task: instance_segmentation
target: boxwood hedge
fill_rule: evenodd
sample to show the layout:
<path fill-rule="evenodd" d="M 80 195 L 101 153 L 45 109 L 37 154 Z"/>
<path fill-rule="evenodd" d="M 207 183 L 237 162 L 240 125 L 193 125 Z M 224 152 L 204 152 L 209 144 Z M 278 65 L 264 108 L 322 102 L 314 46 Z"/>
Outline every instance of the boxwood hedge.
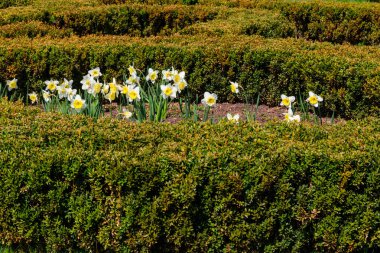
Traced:
<path fill-rule="evenodd" d="M 375 118 L 321 126 L 302 124 L 270 123 L 266 124 L 236 124 L 222 123 L 214 125 L 186 122 L 178 124 L 136 124 L 103 118 L 96 122 L 83 116 L 67 116 L 49 113 L 42 113 L 40 109 L 2 100 L 0 105 L 0 243 L 19 249 L 34 249 L 40 252 L 60 252 L 76 250 L 118 252 L 303 252 L 374 252 L 380 249 L 380 187 L 378 180 L 380 173 L 380 120 Z"/>

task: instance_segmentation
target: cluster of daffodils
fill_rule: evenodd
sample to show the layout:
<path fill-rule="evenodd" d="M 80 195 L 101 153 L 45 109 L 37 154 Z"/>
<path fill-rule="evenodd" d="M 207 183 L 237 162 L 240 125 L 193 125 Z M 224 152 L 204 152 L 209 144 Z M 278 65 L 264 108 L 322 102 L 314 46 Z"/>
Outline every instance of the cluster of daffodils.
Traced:
<path fill-rule="evenodd" d="M 292 108 L 292 104 L 295 100 L 295 97 L 293 96 L 289 96 L 289 97 L 283 94 L 281 96 L 281 101 L 280 105 L 288 108 L 288 111 L 285 113 L 283 113 L 285 120 L 285 121 L 290 122 L 294 121 L 299 122 L 301 121 L 300 115 L 294 115 Z M 318 103 L 323 101 L 323 98 L 310 91 L 309 93 L 309 97 L 305 100 L 310 103 L 310 105 L 314 107 L 318 107 Z"/>
<path fill-rule="evenodd" d="M 62 83 L 56 80 L 48 80 L 44 82 L 46 86 L 45 88 L 42 92 L 42 96 L 45 102 L 46 103 L 47 103 L 51 102 L 51 98 L 54 96 L 59 98 L 60 99 L 66 99 L 70 104 L 71 108 L 78 112 L 82 111 L 85 107 L 86 109 L 86 104 L 84 99 L 82 99 L 81 95 L 77 94 L 77 90 L 72 88 L 72 86 L 73 80 L 68 81 L 65 77 Z M 34 102 L 32 98 L 31 94 L 29 94 L 29 97 L 32 102 Z M 37 102 L 37 97 L 36 100 Z"/>
<path fill-rule="evenodd" d="M 290 122 L 294 121 L 299 122 L 301 121 L 300 115 L 294 115 L 293 112 L 292 108 L 292 104 L 295 100 L 295 97 L 293 96 L 289 96 L 289 97 L 283 94 L 281 96 L 281 101 L 280 105 L 288 108 L 288 110 L 285 114 L 284 112 L 283 114 L 285 118 L 285 121 Z"/>
<path fill-rule="evenodd" d="M 226 118 L 227 116 L 227 120 L 233 122 L 238 123 L 239 121 L 240 115 L 238 114 L 233 115 L 229 113 L 227 113 Z M 236 82 L 234 82 L 230 81 L 230 86 L 231 92 L 236 94 L 239 93 L 239 84 Z"/>
<path fill-rule="evenodd" d="M 156 106 L 150 107 L 149 113 L 157 113 L 157 119 L 154 114 L 151 118 L 160 121 L 166 117 L 167 104 L 171 102 L 167 99 L 176 99 L 188 85 L 185 76 L 185 72 L 176 70 L 173 68 L 161 71 L 149 68 L 147 73 L 142 80 L 149 86 L 140 85 L 141 79 L 138 74 L 138 70 L 133 66 L 128 66 L 129 75 L 123 82 L 119 83 L 113 77 L 111 82 L 101 82 L 100 78 L 102 74 L 99 67 L 89 70 L 87 74 L 81 79 L 81 89 L 78 91 L 72 87 L 74 81 L 65 79 L 61 82 L 54 80 L 48 80 L 44 82 L 46 86 L 42 91 L 41 95 L 46 105 L 53 101 L 66 101 L 67 108 L 71 108 L 78 113 L 86 109 L 84 113 L 91 115 L 91 110 L 97 106 L 102 107 L 102 97 L 111 103 L 121 97 L 120 101 L 126 101 L 120 105 L 119 115 L 128 120 L 135 115 L 137 119 L 145 119 L 145 102 L 158 103 Z M 286 122 L 301 122 L 301 116 L 294 113 L 295 96 L 288 96 L 282 93 L 280 105 L 287 108 L 287 112 L 283 114 Z M 201 101 L 205 108 L 204 120 L 207 120 L 209 109 L 215 106 L 218 98 L 215 93 L 205 92 Z M 315 110 L 324 99 L 311 91 L 310 90 L 309 96 L 306 100 L 312 107 L 315 115 Z M 5 81 L 9 92 L 18 88 L 17 79 L 13 79 Z M 232 93 L 238 94 L 240 86 L 237 82 L 230 81 L 229 87 Z M 35 91 L 27 95 L 32 104 L 38 103 L 38 95 Z M 233 115 L 229 113 L 226 116 L 229 121 L 238 123 L 241 115 L 237 114 Z M 126 107 L 135 109 L 133 111 L 127 110 Z M 258 96 L 256 108 L 256 113 L 259 100 Z M 188 97 L 185 103 L 190 103 Z M 189 112 L 190 105 L 187 106 Z"/>
<path fill-rule="evenodd" d="M 172 69 L 164 70 L 162 72 L 162 79 L 168 84 L 164 84 L 160 86 L 160 88 L 162 92 L 161 94 L 164 99 L 169 98 L 169 97 L 173 99 L 177 97 L 177 93 L 179 94 L 187 87 L 187 83 L 185 79 L 185 71 L 179 72 L 172 67 Z M 148 75 L 145 79 L 152 81 L 153 84 L 155 80 L 152 80 L 151 75 L 157 76 L 158 74 L 159 73 L 154 74 L 155 72 L 151 69 L 149 69 L 149 71 Z"/>

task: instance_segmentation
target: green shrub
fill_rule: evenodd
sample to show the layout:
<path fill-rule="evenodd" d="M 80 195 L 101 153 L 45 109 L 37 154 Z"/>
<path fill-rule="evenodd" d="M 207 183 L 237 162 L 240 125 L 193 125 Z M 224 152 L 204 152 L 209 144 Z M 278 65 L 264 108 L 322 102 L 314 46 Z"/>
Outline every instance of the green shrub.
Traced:
<path fill-rule="evenodd" d="M 41 22 L 56 29 L 66 29 L 77 35 L 82 36 L 88 34 L 109 34 L 120 35 L 125 34 L 137 36 L 144 36 L 170 34 L 179 30 L 195 22 L 203 22 L 215 18 L 218 12 L 212 8 L 204 8 L 185 6 L 166 6 L 162 7 L 154 6 L 132 5 L 118 5 L 116 6 L 103 6 L 80 8 L 73 10 L 61 12 L 44 10 L 44 11 L 38 10 L 20 14 L 9 14 L 5 17 L 0 18 L 0 24 L 5 25 L 20 22 Z M 38 27 L 35 27 L 35 33 L 39 33 Z M 17 30 L 14 34 L 17 35 Z M 25 23 L 21 23 L 20 26 Z"/>
<path fill-rule="evenodd" d="M 28 5 L 30 2 L 30 0 L 2 0 L 0 3 L 0 9 L 5 8 L 6 8 L 14 6 L 19 6 Z"/>
<path fill-rule="evenodd" d="M 42 112 L 36 107 L 27 108 L 18 103 L 13 104 L 3 100 L 0 105 L 0 199 L 0 243 L 19 249 L 34 249 L 38 251 L 57 252 L 79 250 L 91 251 L 128 252 L 154 251 L 161 252 L 223 252 L 358 252 L 378 250 L 380 225 L 380 188 L 378 182 L 380 162 L 380 120 L 376 118 L 330 126 L 316 126 L 305 124 L 270 123 L 264 125 L 223 123 L 214 125 L 185 122 L 178 124 L 134 124 L 104 118 L 97 122 L 82 116 L 66 116 Z"/>
<path fill-rule="evenodd" d="M 378 45 L 380 42 L 380 6 L 371 4 L 366 5 L 343 3 L 326 3 L 313 1 L 311 2 L 289 3 L 284 2 L 277 7 L 281 9 L 282 14 L 291 22 L 295 25 L 297 36 L 312 40 L 333 42 L 338 43 L 364 44 L 371 45 Z"/>

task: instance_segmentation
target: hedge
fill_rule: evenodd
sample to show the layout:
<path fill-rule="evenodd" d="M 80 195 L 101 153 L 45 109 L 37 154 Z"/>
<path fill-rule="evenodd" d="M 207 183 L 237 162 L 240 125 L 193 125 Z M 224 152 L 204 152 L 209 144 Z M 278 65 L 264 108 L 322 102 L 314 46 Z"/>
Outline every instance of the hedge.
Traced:
<path fill-rule="evenodd" d="M 196 22 L 203 22 L 215 18 L 217 11 L 212 8 L 203 8 L 187 6 L 158 6 L 130 5 L 119 5 L 117 6 L 108 6 L 84 7 L 62 12 L 56 11 L 40 10 L 27 12 L 19 14 L 15 13 L 0 18 L 0 24 L 4 25 L 18 22 L 35 21 L 39 21 L 56 29 L 69 29 L 75 34 L 80 36 L 88 34 L 112 34 L 117 35 L 124 34 L 142 36 L 146 36 L 162 34 L 170 34 L 187 26 Z M 38 26 L 36 29 L 38 35 Z"/>
<path fill-rule="evenodd" d="M 176 36 L 165 38 L 150 38 L 142 39 L 130 37 L 98 37 L 75 38 L 56 40 L 37 39 L 33 40 L 9 40 L 0 47 L 0 82 L 4 83 L 6 79 L 18 78 L 20 90 L 25 94 L 28 85 L 30 90 L 38 91 L 44 87 L 44 80 L 69 78 L 74 80 L 78 88 L 79 82 L 89 69 L 99 66 L 104 74 L 106 82 L 114 77 L 121 81 L 129 65 L 133 64 L 144 72 L 150 67 L 161 70 L 173 67 L 186 71 L 187 77 L 192 93 L 201 95 L 204 91 L 216 92 L 219 96 L 219 101 L 233 101 L 228 85 L 230 81 L 237 81 L 245 88 L 253 101 L 260 92 L 261 104 L 278 105 L 281 93 L 306 96 L 309 89 L 321 95 L 325 100 L 322 110 L 330 115 L 333 110 L 340 116 L 358 118 L 368 115 L 378 116 L 380 111 L 378 101 L 380 94 L 380 88 L 378 84 L 380 79 L 379 64 L 376 59 L 380 52 L 375 48 L 368 47 L 332 46 L 328 44 L 318 44 L 295 40 L 267 40 L 259 38 L 225 36 L 222 42 L 219 37 Z"/>
<path fill-rule="evenodd" d="M 343 43 L 377 45 L 380 43 L 380 6 L 377 4 L 358 4 L 336 3 L 326 3 L 313 1 L 307 2 L 283 4 L 280 8 L 283 15 L 296 26 L 296 35 L 308 39 L 338 43 Z"/>
<path fill-rule="evenodd" d="M 28 107 L 2 100 L 0 108 L 0 199 L 0 243 L 20 250 L 35 249 L 39 252 L 63 252 L 76 250 L 118 252 L 291 252 L 374 252 L 380 249 L 380 187 L 378 183 L 380 163 L 380 120 L 376 118 L 346 122 L 341 124 L 318 126 L 306 124 L 269 123 L 264 125 L 243 123 L 239 125 L 224 123 L 214 125 L 188 122 L 177 124 L 136 124 L 104 118 L 97 122 L 82 116 L 67 116 L 42 112 L 36 107 Z"/>
<path fill-rule="evenodd" d="M 28 5 L 30 2 L 30 0 L 2 0 L 0 3 L 0 9 L 5 8 L 6 8 L 14 6 L 19 6 Z"/>
<path fill-rule="evenodd" d="M 252 8 L 259 8 L 268 9 L 274 11 L 280 11 L 283 17 L 286 21 L 279 23 L 275 21 L 268 20 L 269 27 L 264 30 L 265 26 L 253 24 L 252 28 L 247 30 L 247 34 L 257 34 L 269 37 L 281 37 L 296 36 L 307 39 L 326 42 L 376 45 L 380 44 L 380 6 L 376 3 L 346 3 L 334 1 L 306 0 L 301 1 L 287 0 L 261 0 L 255 1 L 251 0 L 227 1 L 203 0 L 203 4 L 220 6 Z M 287 29 L 290 27 L 295 27 L 294 31 Z M 285 31 L 280 30 L 284 24 Z"/>

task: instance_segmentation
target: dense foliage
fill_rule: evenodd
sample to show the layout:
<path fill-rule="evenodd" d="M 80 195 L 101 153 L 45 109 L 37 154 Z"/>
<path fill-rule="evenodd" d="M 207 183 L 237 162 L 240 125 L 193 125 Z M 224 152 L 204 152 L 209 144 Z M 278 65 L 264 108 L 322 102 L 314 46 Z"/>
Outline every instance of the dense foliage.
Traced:
<path fill-rule="evenodd" d="M 185 122 L 178 125 L 164 124 L 134 124 L 108 119 L 99 119 L 97 123 L 87 117 L 43 113 L 36 107 L 29 108 L 2 100 L 0 108 L 0 178 L 0 243 L 23 249 L 36 248 L 40 251 L 55 252 L 69 251 L 74 249 L 122 251 L 197 252 L 203 251 L 260 252 L 348 252 L 378 249 L 380 237 L 380 191 L 378 182 L 380 163 L 380 124 L 379 119 L 369 119 L 358 122 L 353 121 L 331 126 L 319 126 L 303 124 L 270 123 L 265 125 L 224 123 L 215 125 Z"/>

